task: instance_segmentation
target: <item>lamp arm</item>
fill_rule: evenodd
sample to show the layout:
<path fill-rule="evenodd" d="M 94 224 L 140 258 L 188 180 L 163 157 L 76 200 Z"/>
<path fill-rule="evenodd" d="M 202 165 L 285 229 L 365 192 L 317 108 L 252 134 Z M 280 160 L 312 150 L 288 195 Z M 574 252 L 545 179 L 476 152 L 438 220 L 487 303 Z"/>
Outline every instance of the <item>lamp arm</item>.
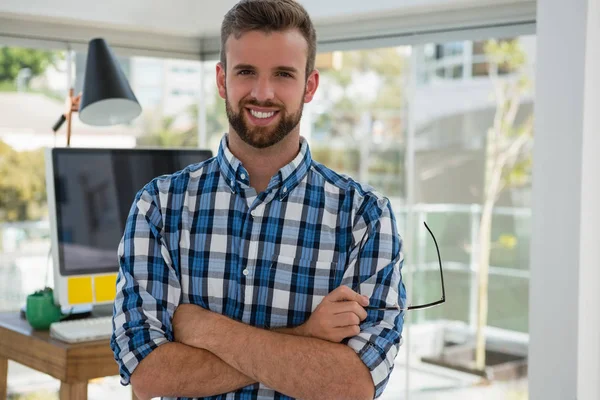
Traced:
<path fill-rule="evenodd" d="M 67 124 L 67 147 L 71 146 L 70 145 L 71 127 L 71 118 L 73 113 L 78 111 L 81 98 L 81 93 L 75 97 L 73 88 L 71 88 L 65 102 L 66 113 L 62 114 L 52 127 L 53 132 L 56 133 L 61 127 L 66 120 Z"/>
<path fill-rule="evenodd" d="M 62 114 L 55 124 L 54 124 L 52 128 L 53 132 L 57 132 L 66 120 L 66 118 L 65 114 Z"/>

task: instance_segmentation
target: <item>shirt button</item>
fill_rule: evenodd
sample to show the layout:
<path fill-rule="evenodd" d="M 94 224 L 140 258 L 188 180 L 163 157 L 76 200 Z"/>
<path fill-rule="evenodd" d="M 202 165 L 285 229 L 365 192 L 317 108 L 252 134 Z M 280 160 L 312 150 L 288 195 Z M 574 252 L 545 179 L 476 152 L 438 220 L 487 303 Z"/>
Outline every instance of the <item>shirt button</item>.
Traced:
<path fill-rule="evenodd" d="M 246 269 L 243 270 L 243 275 L 246 276 L 249 274 L 249 271 Z"/>
<path fill-rule="evenodd" d="M 288 192 L 287 191 L 287 187 L 284 187 L 283 190 L 284 193 Z"/>
<path fill-rule="evenodd" d="M 240 176 L 242 180 L 246 179 L 246 176 L 243 172 Z"/>

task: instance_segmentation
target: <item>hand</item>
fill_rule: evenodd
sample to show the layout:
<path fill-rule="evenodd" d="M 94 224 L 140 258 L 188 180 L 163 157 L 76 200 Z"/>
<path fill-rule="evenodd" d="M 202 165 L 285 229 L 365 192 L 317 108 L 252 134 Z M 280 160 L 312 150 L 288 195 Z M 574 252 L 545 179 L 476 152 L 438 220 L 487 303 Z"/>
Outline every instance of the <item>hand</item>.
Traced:
<path fill-rule="evenodd" d="M 364 308 L 369 304 L 368 298 L 355 292 L 347 286 L 342 285 L 327 295 L 317 307 L 308 320 L 297 329 L 304 335 L 322 339 L 337 343 L 348 337 L 356 336 L 360 332 L 359 323 L 367 318 L 367 313 Z"/>
<path fill-rule="evenodd" d="M 173 330 L 175 341 L 181 343 L 199 348 L 197 340 L 202 337 L 201 328 L 208 326 L 206 319 L 210 316 L 211 312 L 199 306 L 192 304 L 180 304 L 177 308 L 174 314 L 172 322 Z"/>

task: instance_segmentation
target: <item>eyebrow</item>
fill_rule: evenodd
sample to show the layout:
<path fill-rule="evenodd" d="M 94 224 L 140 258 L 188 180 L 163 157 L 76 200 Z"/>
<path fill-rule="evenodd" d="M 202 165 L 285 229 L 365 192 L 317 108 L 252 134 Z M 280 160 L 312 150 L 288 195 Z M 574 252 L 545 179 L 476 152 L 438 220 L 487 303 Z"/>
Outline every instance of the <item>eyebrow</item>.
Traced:
<path fill-rule="evenodd" d="M 283 71 L 293 73 L 298 73 L 298 71 L 296 68 L 288 66 L 279 66 L 275 68 L 274 69 L 278 71 Z"/>
<path fill-rule="evenodd" d="M 272 69 L 274 70 L 288 72 L 296 74 L 299 72 L 296 68 L 289 66 L 278 66 Z M 252 65 L 248 64 L 237 64 L 233 69 L 234 71 L 247 70 L 253 70 L 257 69 Z"/>

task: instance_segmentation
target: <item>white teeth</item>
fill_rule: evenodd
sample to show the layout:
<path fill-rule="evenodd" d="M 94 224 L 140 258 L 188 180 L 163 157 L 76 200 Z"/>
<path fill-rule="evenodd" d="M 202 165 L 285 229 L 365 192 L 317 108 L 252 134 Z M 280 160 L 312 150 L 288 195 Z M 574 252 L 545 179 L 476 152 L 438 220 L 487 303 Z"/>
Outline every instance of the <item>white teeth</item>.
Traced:
<path fill-rule="evenodd" d="M 252 110 L 250 110 L 251 113 L 254 117 L 263 119 L 272 117 L 275 113 L 274 111 L 272 112 L 264 113 L 266 112 L 259 112 Z"/>

